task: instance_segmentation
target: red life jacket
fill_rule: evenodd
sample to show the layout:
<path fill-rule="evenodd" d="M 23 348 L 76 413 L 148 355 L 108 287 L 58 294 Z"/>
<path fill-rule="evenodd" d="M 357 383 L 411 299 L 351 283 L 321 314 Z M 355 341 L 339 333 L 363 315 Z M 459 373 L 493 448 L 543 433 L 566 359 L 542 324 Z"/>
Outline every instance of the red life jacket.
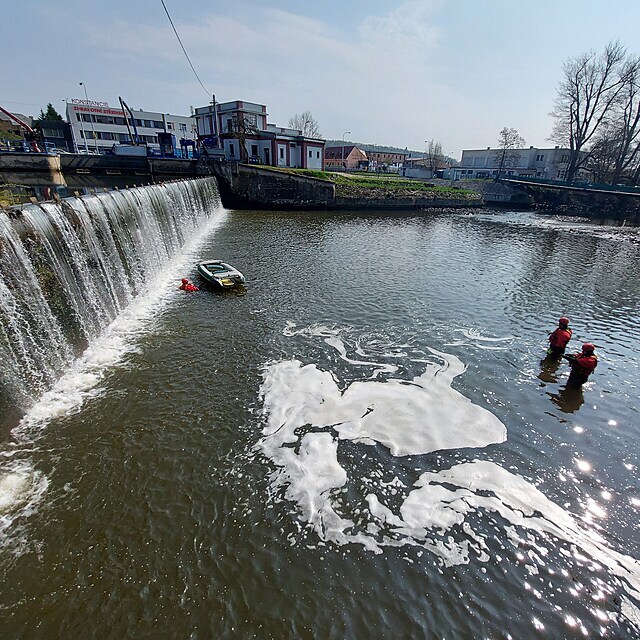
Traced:
<path fill-rule="evenodd" d="M 572 335 L 572 330 L 568 328 L 565 329 L 561 328 L 556 328 L 549 336 L 550 347 L 564 349 L 570 340 Z"/>
<path fill-rule="evenodd" d="M 588 376 L 593 372 L 597 365 L 598 359 L 595 354 L 586 354 L 582 352 L 575 354 L 575 358 L 572 363 L 572 370 L 581 375 Z"/>

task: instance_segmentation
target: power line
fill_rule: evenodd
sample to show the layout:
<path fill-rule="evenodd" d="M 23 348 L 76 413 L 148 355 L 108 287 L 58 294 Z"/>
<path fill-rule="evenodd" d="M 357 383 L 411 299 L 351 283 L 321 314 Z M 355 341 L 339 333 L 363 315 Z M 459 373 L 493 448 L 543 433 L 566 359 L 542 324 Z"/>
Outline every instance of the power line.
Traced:
<path fill-rule="evenodd" d="M 199 83 L 208 96 L 212 95 L 206 88 L 200 79 L 191 61 L 183 44 L 174 24 L 166 6 L 164 0 L 160 0 L 165 11 L 180 45 L 189 64 L 193 72 Z"/>

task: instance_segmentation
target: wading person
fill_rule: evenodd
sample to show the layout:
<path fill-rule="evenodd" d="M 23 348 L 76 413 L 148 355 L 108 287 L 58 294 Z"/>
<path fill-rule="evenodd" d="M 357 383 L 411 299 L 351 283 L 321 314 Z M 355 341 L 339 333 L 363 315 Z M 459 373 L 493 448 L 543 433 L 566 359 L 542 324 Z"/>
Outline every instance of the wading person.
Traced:
<path fill-rule="evenodd" d="M 569 323 L 569 319 L 563 316 L 559 319 L 558 324 L 559 326 L 553 332 L 549 334 L 549 347 L 547 351 L 548 357 L 559 359 L 565 352 L 566 347 L 572 336 L 572 330 L 568 327 Z"/>
<path fill-rule="evenodd" d="M 581 386 L 588 381 L 589 375 L 593 372 L 597 365 L 598 359 L 594 352 L 595 346 L 591 343 L 583 343 L 581 352 L 563 356 L 570 362 L 571 370 L 567 384 L 568 385 L 577 387 Z"/>
<path fill-rule="evenodd" d="M 191 292 L 192 291 L 199 291 L 199 287 L 198 287 L 193 284 L 186 278 L 182 278 L 181 283 L 179 289 Z"/>

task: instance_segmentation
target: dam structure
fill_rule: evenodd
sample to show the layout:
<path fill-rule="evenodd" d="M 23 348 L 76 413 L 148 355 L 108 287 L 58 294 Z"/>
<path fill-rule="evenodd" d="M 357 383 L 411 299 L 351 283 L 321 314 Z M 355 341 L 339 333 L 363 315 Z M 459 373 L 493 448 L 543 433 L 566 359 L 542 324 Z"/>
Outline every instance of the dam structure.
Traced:
<path fill-rule="evenodd" d="M 181 251 L 187 241 L 198 236 L 198 230 L 222 210 L 215 177 L 206 177 L 68 198 L 59 201 L 25 205 L 0 212 L 0 411 L 3 429 L 16 424 L 21 417 L 132 302 Z"/>

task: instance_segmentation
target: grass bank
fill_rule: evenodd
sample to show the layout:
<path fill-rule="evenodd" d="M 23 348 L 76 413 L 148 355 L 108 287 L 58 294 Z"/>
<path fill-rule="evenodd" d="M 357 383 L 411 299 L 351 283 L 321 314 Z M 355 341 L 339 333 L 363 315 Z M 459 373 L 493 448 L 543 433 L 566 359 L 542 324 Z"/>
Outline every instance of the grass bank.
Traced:
<path fill-rule="evenodd" d="M 325 180 L 334 183 L 336 187 L 336 196 L 343 198 L 364 198 L 399 197 L 444 198 L 477 200 L 477 193 L 470 190 L 447 186 L 437 186 L 432 183 L 408 179 L 396 176 L 364 173 L 355 174 L 321 171 L 306 169 L 297 169 L 266 167 L 273 170 Z"/>

